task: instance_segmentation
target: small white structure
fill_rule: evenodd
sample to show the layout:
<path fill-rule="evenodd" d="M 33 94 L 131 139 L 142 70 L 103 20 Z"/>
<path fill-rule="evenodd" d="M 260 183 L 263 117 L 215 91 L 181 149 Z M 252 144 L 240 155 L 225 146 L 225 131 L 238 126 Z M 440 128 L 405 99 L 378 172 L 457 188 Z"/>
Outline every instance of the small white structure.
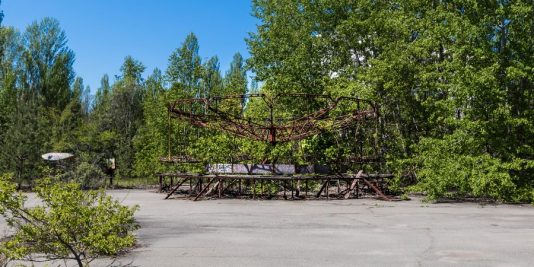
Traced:
<path fill-rule="evenodd" d="M 41 156 L 44 160 L 51 161 L 57 161 L 67 159 L 74 157 L 74 155 L 70 153 L 66 153 L 52 152 L 53 153 L 48 153 L 44 154 Z"/>

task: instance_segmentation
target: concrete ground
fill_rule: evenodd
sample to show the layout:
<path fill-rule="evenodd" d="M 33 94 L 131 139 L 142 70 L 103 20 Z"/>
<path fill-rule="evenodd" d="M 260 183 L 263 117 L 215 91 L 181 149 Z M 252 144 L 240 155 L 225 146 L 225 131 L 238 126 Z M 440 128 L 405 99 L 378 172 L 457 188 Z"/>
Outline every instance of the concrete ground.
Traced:
<path fill-rule="evenodd" d="M 139 246 L 126 255 L 118 259 L 115 264 L 130 264 L 134 266 L 534 266 L 534 207 L 526 205 L 482 205 L 473 203 L 425 204 L 419 200 L 388 202 L 366 199 L 318 201 L 248 200 L 225 199 L 194 202 L 183 200 L 163 200 L 164 195 L 142 190 L 111 191 L 112 195 L 129 205 L 138 203 L 141 207 L 136 216 L 142 228 L 138 230 Z M 104 265 L 103 261 L 94 265 Z"/>

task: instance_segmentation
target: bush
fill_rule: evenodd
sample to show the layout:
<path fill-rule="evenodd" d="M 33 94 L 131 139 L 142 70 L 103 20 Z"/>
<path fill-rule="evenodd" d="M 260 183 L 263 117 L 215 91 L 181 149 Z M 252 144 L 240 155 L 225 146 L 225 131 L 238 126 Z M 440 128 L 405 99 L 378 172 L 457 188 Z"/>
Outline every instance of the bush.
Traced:
<path fill-rule="evenodd" d="M 518 186 L 517 182 L 519 178 L 513 175 L 513 170 L 527 165 L 518 164 L 518 160 L 509 162 L 505 162 L 486 153 L 476 154 L 476 147 L 468 136 L 460 134 L 456 134 L 440 139 L 422 139 L 417 148 L 418 152 L 413 161 L 417 165 L 417 184 L 411 187 L 411 191 L 425 192 L 428 200 L 436 200 L 443 197 L 450 198 L 463 198 L 467 197 L 484 198 L 502 201 L 532 201 L 532 186 L 528 185 Z"/>
<path fill-rule="evenodd" d="M 134 245 L 136 240 L 132 232 L 138 227 L 133 216 L 138 207 L 127 207 L 108 196 L 102 191 L 83 191 L 77 183 L 69 183 L 59 182 L 49 178 L 41 180 L 35 190 L 37 196 L 43 203 L 31 208 L 25 207 L 26 196 L 16 192 L 16 186 L 11 180 L 11 176 L 3 174 L 0 178 L 0 213 L 5 217 L 8 224 L 14 231 L 14 235 L 7 240 L 0 243 L 0 257 L 9 260 L 44 261 L 48 260 L 65 259 L 75 260 L 79 266 L 87 266 L 94 259 L 103 255 L 114 255 Z"/>
<path fill-rule="evenodd" d="M 82 189 L 94 189 L 102 187 L 105 183 L 106 176 L 99 167 L 92 164 L 86 162 L 82 162 L 72 171 L 67 172 L 60 176 L 63 181 L 74 182 L 80 184 Z"/>

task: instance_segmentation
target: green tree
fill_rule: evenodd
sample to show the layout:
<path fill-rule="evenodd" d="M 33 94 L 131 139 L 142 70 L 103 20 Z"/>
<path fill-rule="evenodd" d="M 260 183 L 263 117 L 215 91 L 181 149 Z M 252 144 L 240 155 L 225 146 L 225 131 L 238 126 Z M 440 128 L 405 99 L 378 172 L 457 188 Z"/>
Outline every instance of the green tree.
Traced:
<path fill-rule="evenodd" d="M 182 46 L 174 51 L 169 58 L 169 62 L 166 74 L 172 87 L 176 84 L 181 84 L 188 94 L 192 96 L 196 96 L 200 97 L 205 96 L 205 92 L 201 91 L 200 85 L 200 81 L 202 77 L 202 66 L 199 54 L 199 46 L 197 37 L 194 33 L 190 33 L 183 42 Z"/>
<path fill-rule="evenodd" d="M 152 73 L 147 79 L 145 85 L 146 88 L 146 92 L 145 99 L 152 100 L 154 100 L 158 98 L 160 94 L 162 94 L 165 90 L 164 83 L 164 78 L 162 72 L 157 68 L 155 69 L 154 69 Z"/>
<path fill-rule="evenodd" d="M 98 110 L 101 108 L 104 108 L 109 101 L 111 92 L 111 86 L 110 88 L 109 78 L 107 74 L 105 74 L 101 79 L 100 87 L 97 90 L 96 95 L 95 93 L 94 105 L 92 108 L 93 111 Z"/>
<path fill-rule="evenodd" d="M 0 110 L 0 121 L 3 129 L 0 141 L 3 147 L 0 159 L 3 163 L 2 169 L 16 174 L 16 178 L 19 184 L 26 183 L 31 185 L 33 178 L 40 175 L 40 167 L 43 163 L 39 156 L 52 147 L 72 147 L 72 138 L 66 138 L 73 135 L 65 132 L 74 129 L 75 125 L 68 129 L 61 129 L 65 123 L 73 121 L 71 102 L 72 95 L 70 86 L 74 77 L 72 66 L 74 59 L 74 54 L 67 46 L 66 36 L 55 19 L 46 18 L 41 21 L 32 23 L 20 37 L 15 30 L 8 28 L 2 28 L 2 64 L 1 76 L 2 90 L 0 94 L 4 105 Z M 69 144 L 64 143 L 67 139 Z"/>
<path fill-rule="evenodd" d="M 134 169 L 137 176 L 144 177 L 149 177 L 158 171 L 164 170 L 164 166 L 158 161 L 160 157 L 167 155 L 169 135 L 169 118 L 167 112 L 167 103 L 172 100 L 167 98 L 168 93 L 164 87 L 164 80 L 160 71 L 156 69 L 147 79 L 146 86 L 148 96 L 144 100 L 142 109 L 144 113 L 143 121 L 133 141 L 136 152 Z"/>
<path fill-rule="evenodd" d="M 19 35 L 13 28 L 0 27 L 0 147 L 4 147 L 7 145 L 5 138 L 7 132 L 13 122 L 13 114 L 16 110 L 17 102 L 17 88 L 16 86 L 18 78 L 18 71 L 16 65 L 21 54 L 22 47 L 21 47 Z M 5 153 L 0 153 L 0 162 L 4 162 L 8 159 L 4 159 L 3 156 L 10 156 Z M 6 165 L 1 164 L 0 168 L 0 172 L 6 169 Z"/>
<path fill-rule="evenodd" d="M 40 154 L 46 153 L 47 141 L 48 143 L 47 133 L 49 122 L 46 116 L 47 111 L 31 101 L 19 101 L 13 113 L 11 113 L 10 124 L 3 137 L 4 141 L 3 148 L 0 152 L 3 165 L 6 171 L 15 173 L 15 179 L 19 187 L 24 183 L 31 186 L 34 178 L 40 175 L 40 169 L 43 164 Z"/>
<path fill-rule="evenodd" d="M 117 149 L 118 137 L 118 133 L 114 131 L 113 124 L 113 118 L 114 114 L 111 113 L 111 100 L 112 94 L 108 76 L 104 75 L 101 80 L 101 84 L 95 95 L 94 100 L 86 121 L 78 128 L 77 132 L 79 143 L 79 153 L 85 154 L 85 161 L 91 164 L 95 164 L 105 169 L 109 164 L 108 159 L 116 157 L 115 153 Z"/>
<path fill-rule="evenodd" d="M 203 73 L 201 81 L 201 87 L 206 97 L 210 97 L 215 95 L 219 95 L 223 94 L 223 80 L 221 76 L 220 69 L 219 57 L 215 56 L 208 59 L 203 65 Z"/>
<path fill-rule="evenodd" d="M 16 185 L 12 183 L 7 175 L 1 175 L 0 180 L 0 213 L 5 217 L 8 225 L 14 229 L 14 234 L 7 240 L 0 243 L 0 253 L 9 260 L 27 260 L 32 261 L 68 259 L 75 260 L 79 267 L 88 266 L 91 261 L 102 255 L 114 255 L 135 244 L 135 237 L 132 232 L 138 227 L 133 216 L 138 207 L 128 207 L 108 196 L 102 191 L 82 191 L 77 183 L 64 183 L 47 179 L 42 180 L 35 189 L 38 197 L 43 203 L 30 208 L 25 206 L 26 196 L 16 191 Z"/>
<path fill-rule="evenodd" d="M 94 104 L 91 110 L 91 119 L 95 124 L 96 129 L 99 133 L 103 133 L 111 131 L 113 118 L 112 120 L 111 108 L 112 88 L 110 85 L 108 75 L 104 75 L 101 80 L 101 85 L 96 92 Z M 108 156 L 111 156 L 111 153 L 107 153 Z"/>
<path fill-rule="evenodd" d="M 458 171 L 458 175 L 468 175 L 469 190 L 461 191 L 463 196 L 488 196 L 476 191 L 478 180 L 493 180 L 507 184 L 511 180 L 518 190 L 505 190 L 489 194 L 492 199 L 522 198 L 532 200 L 531 193 L 534 187 L 532 180 L 533 141 L 532 88 L 532 38 L 524 25 L 534 25 L 533 5 L 527 1 L 467 2 L 434 2 L 430 5 L 420 1 L 386 2 L 358 1 L 266 1 L 258 0 L 253 2 L 254 14 L 260 21 L 257 32 L 250 35 L 248 42 L 252 57 L 248 61 L 258 80 L 264 83 L 263 89 L 275 92 L 300 92 L 359 95 L 377 101 L 381 108 L 384 144 L 391 167 L 400 166 L 399 173 L 410 178 L 409 182 L 425 185 L 424 191 L 431 192 L 436 181 L 455 181 L 445 176 L 452 174 L 439 171 L 446 169 Z M 469 146 L 459 152 L 434 154 L 431 150 L 443 143 L 452 147 L 455 142 Z M 451 165 L 456 157 L 466 161 L 463 171 Z M 482 160 L 480 171 L 467 171 L 475 160 Z M 465 135 L 457 133 L 464 133 L 475 138 L 475 142 L 465 143 L 462 139 Z M 442 157 L 423 160 L 424 155 Z"/>
<path fill-rule="evenodd" d="M 26 30 L 23 35 L 22 41 L 24 46 L 23 56 L 21 61 L 23 73 L 22 80 L 22 87 L 34 97 L 37 97 L 47 107 L 56 108 L 61 111 L 68 103 L 70 99 L 70 86 L 74 78 L 73 64 L 74 60 L 74 52 L 68 48 L 65 32 L 61 29 L 58 21 L 51 18 L 45 18 L 41 21 L 32 23 Z"/>
<path fill-rule="evenodd" d="M 255 33 L 251 33 L 247 41 L 251 55 L 248 61 L 258 80 L 263 81 L 266 86 L 277 92 L 305 92 L 314 93 L 323 91 L 322 78 L 328 75 L 322 65 L 325 53 L 319 50 L 316 44 L 322 41 L 315 27 L 321 23 L 319 16 L 311 17 L 308 13 L 309 8 L 314 8 L 315 1 L 292 1 L 286 0 L 277 1 L 253 0 L 253 14 L 260 22 Z M 336 1 L 321 1 L 315 5 L 323 7 Z"/>
<path fill-rule="evenodd" d="M 240 53 L 236 53 L 233 57 L 230 67 L 226 74 L 224 81 L 225 89 L 225 94 L 244 94 L 247 92 L 247 88 L 248 84 L 246 74 L 245 63 L 243 58 Z"/>
<path fill-rule="evenodd" d="M 111 97 L 110 113 L 112 114 L 111 123 L 113 132 L 117 134 L 118 139 L 118 143 L 114 154 L 117 159 L 117 168 L 121 176 L 131 178 L 135 152 L 133 144 L 133 139 L 142 123 L 143 117 L 143 98 L 145 93 L 144 82 L 142 79 L 142 74 L 145 68 L 143 64 L 129 56 L 125 60 L 121 68 L 122 73 L 119 80 L 114 84 Z"/>
<path fill-rule="evenodd" d="M 72 94 L 71 98 L 69 102 L 54 121 L 54 135 L 51 141 L 52 143 L 53 150 L 58 151 L 66 151 L 73 152 L 76 150 L 77 142 L 76 130 L 83 124 L 83 115 L 81 99 L 83 90 L 84 90 L 83 79 L 78 76 L 73 83 Z"/>

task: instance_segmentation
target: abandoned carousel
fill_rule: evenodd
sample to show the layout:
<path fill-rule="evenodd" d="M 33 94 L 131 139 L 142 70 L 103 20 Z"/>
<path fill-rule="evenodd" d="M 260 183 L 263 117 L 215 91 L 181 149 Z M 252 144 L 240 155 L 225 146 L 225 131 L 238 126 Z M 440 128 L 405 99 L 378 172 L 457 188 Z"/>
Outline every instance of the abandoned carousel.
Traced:
<path fill-rule="evenodd" d="M 239 95 L 214 97 L 182 98 L 168 104 L 168 154 L 158 159 L 168 164 L 168 171 L 155 174 L 159 177 L 159 191 L 165 194 L 165 199 L 176 198 L 196 200 L 213 198 L 292 199 L 342 199 L 366 197 L 374 197 L 385 200 L 392 200 L 387 188 L 388 180 L 394 176 L 387 172 L 384 156 L 382 125 L 378 106 L 374 102 L 356 97 L 307 94 L 245 94 Z"/>

